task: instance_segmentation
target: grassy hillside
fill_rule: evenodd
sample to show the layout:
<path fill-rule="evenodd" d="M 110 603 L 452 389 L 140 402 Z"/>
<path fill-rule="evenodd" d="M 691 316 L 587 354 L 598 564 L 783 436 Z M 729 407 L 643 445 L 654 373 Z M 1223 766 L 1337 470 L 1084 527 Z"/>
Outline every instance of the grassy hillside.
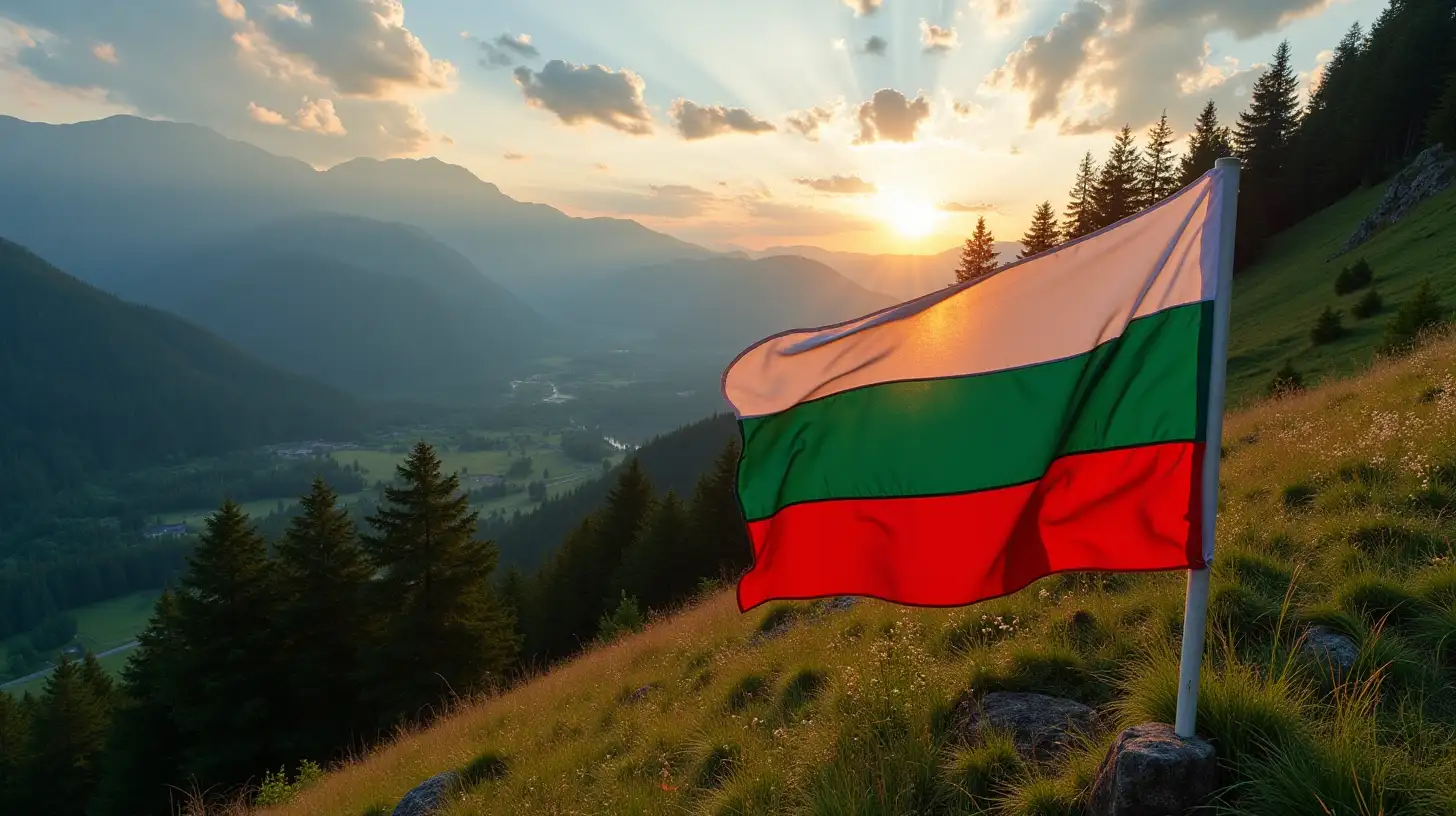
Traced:
<path fill-rule="evenodd" d="M 384 814 L 413 785 L 448 768 L 472 771 L 450 814 L 566 813 L 737 814 L 1076 813 L 1112 733 L 1121 725 L 1173 718 L 1183 576 L 1175 574 L 1050 577 L 1011 597 L 957 610 L 910 609 L 864 600 L 842 610 L 826 603 L 782 604 L 740 615 L 724 592 L 621 642 L 592 649 L 573 662 L 497 698 L 472 702 L 434 728 L 410 734 L 312 785 L 268 814 Z M 1227 423 L 1221 516 L 1199 730 L 1216 744 L 1223 767 L 1223 812 L 1246 814 L 1456 814 L 1456 553 L 1456 338 L 1350 380 L 1233 413 Z M 1002 739 L 969 746 L 958 736 L 956 701 L 997 689 L 1030 690 L 1076 697 L 1105 713 L 1104 730 L 1047 765 L 1024 763 Z M 1343 682 L 1300 654 L 1297 643 L 1314 621 L 1348 633 L 1360 646 L 1359 662 Z"/>
<path fill-rule="evenodd" d="M 1418 206 L 1406 218 L 1348 254 L 1331 259 L 1362 219 L 1372 212 L 1386 191 L 1383 184 L 1352 195 L 1272 239 L 1262 260 L 1235 278 L 1229 368 L 1229 396 L 1234 403 L 1260 396 L 1275 371 L 1288 359 L 1308 380 L 1359 371 L 1371 361 L 1390 315 L 1424 278 L 1430 277 L 1438 292 L 1456 293 L 1456 187 Z M 1387 306 L 1382 313 L 1360 321 L 1349 312 L 1364 290 L 1336 297 L 1333 284 L 1340 270 L 1363 257 L 1375 270 L 1374 284 Z M 1313 346 L 1308 333 L 1325 306 L 1343 311 L 1347 332 L 1344 338 L 1326 345 Z M 1446 295 L 1447 312 L 1456 304 L 1456 296 Z"/>

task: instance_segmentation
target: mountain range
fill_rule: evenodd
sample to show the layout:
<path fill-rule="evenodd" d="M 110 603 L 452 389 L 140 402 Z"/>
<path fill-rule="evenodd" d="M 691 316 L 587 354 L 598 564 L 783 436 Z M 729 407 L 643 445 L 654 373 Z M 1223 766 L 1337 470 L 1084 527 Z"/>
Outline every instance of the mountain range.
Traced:
<path fill-rule="evenodd" d="M 766 258 L 778 255 L 795 255 L 817 261 L 831 267 L 850 280 L 867 289 L 888 295 L 898 301 L 909 300 L 944 286 L 954 280 L 954 271 L 960 259 L 961 247 L 954 247 L 932 255 L 892 254 L 868 254 L 827 250 L 812 246 L 797 245 L 773 247 L 748 253 L 752 258 Z M 999 259 L 1003 263 L 1015 260 L 1022 247 L 1020 243 L 999 241 L 995 243 Z"/>

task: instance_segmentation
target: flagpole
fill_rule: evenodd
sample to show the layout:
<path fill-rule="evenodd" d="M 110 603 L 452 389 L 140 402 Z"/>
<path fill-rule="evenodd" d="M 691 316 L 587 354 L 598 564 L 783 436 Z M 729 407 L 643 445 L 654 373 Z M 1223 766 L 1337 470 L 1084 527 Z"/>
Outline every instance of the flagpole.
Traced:
<path fill-rule="evenodd" d="M 1176 735 L 1186 739 L 1194 736 L 1202 656 L 1205 636 L 1206 618 L 1218 501 L 1219 471 L 1226 382 L 1227 351 L 1240 167 L 1239 158 L 1227 157 L 1216 160 L 1219 212 L 1218 275 L 1212 332 L 1208 407 L 1202 479 L 1201 546 L 1205 566 L 1188 572 L 1175 724 Z"/>

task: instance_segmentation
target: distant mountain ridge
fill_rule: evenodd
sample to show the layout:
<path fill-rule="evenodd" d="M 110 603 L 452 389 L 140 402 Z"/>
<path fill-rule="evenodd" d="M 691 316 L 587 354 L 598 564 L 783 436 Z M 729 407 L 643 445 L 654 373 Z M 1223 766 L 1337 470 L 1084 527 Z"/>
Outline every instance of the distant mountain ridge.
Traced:
<path fill-rule="evenodd" d="M 912 299 L 953 282 L 961 251 L 959 246 L 931 255 L 899 254 L 870 254 L 835 251 L 805 245 L 772 247 L 750 253 L 754 258 L 766 258 L 778 255 L 797 255 L 828 265 L 850 280 L 867 289 L 888 295 L 898 301 Z M 1022 248 L 1020 243 L 997 241 L 996 246 L 1000 260 L 1004 263 L 1014 260 Z"/>
<path fill-rule="evenodd" d="M 195 125 L 116 116 L 101 120 L 54 126 L 0 116 L 0 178 L 0 232 L 34 248 L 84 279 L 110 289 L 168 257 L 178 260 L 200 245 L 277 219 L 323 211 L 407 223 L 420 228 L 462 253 L 484 274 L 530 301 L 540 301 L 561 288 L 625 269 L 683 258 L 711 258 L 715 253 L 622 219 L 576 219 L 546 205 L 517 202 L 463 168 L 434 159 L 356 159 L 321 172 L 302 162 L 278 156 Z"/>
<path fill-rule="evenodd" d="M 665 347 L 683 350 L 690 348 L 716 350 L 731 354 L 764 336 L 786 330 L 824 325 L 850 319 L 894 304 L 893 297 L 865 289 L 825 264 L 796 255 L 784 255 L 754 260 L 730 257 L 662 264 L 623 272 L 581 290 L 563 305 L 564 320 L 651 333 Z"/>
<path fill-rule="evenodd" d="M 116 283 L 120 295 L 183 315 L 276 366 L 368 396 L 416 396 L 505 379 L 524 361 L 555 348 L 556 338 L 548 322 L 511 293 L 483 276 L 465 257 L 414 226 L 323 213 L 269 223 L 200 247 L 185 259 Z"/>
<path fill-rule="evenodd" d="M 325 437 L 338 439 L 358 432 L 364 419 L 361 405 L 337 390 L 279 371 L 173 315 L 120 300 L 68 275 L 20 245 L 0 238 L 0 443 L 0 519 L 7 503 L 44 500 L 105 470 L 129 468 L 268 443 Z"/>

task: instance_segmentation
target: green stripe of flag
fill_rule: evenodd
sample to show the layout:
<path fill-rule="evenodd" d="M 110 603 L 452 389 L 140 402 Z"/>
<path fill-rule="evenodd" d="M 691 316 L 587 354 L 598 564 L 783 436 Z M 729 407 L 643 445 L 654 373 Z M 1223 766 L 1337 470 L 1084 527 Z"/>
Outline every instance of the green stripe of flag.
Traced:
<path fill-rule="evenodd" d="M 1079 356 L 1017 369 L 952 378 L 878 384 L 803 403 L 776 414 L 742 420 L 744 443 L 739 483 L 745 515 L 751 521 L 767 518 L 786 505 L 818 500 L 940 495 L 975 491 L 1028 482 L 1039 478 L 1054 459 L 1069 454 L 1175 441 L 1200 441 L 1204 438 L 1213 304 L 1206 301 L 1173 308 L 1132 321 L 1121 336 Z"/>

